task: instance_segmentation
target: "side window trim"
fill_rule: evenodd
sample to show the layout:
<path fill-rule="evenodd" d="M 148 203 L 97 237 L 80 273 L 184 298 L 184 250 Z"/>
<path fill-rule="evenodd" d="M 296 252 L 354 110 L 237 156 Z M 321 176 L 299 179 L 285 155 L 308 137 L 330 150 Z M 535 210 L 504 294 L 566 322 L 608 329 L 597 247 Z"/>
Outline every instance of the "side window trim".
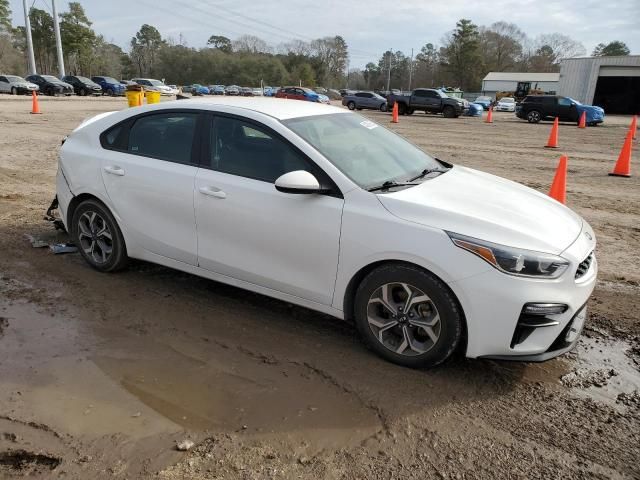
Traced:
<path fill-rule="evenodd" d="M 221 118 L 228 118 L 244 122 L 269 135 L 280 140 L 295 151 L 304 161 L 307 165 L 309 169 L 318 179 L 321 185 L 326 186 L 330 191 L 324 194 L 338 198 L 344 198 L 342 193 L 338 187 L 328 174 L 310 158 L 296 146 L 273 129 L 265 125 L 258 121 L 238 115 L 221 112 L 207 112 L 208 122 L 202 122 L 203 126 L 201 137 L 201 142 L 200 161 L 198 165 L 200 168 L 224 174 L 229 174 L 215 169 L 209 165 L 209 159 L 213 156 L 212 146 L 210 139 L 211 135 L 207 131 L 207 124 L 211 130 L 215 127 L 216 119 Z M 266 183 L 272 183 L 264 180 L 248 177 L 241 177 Z"/>

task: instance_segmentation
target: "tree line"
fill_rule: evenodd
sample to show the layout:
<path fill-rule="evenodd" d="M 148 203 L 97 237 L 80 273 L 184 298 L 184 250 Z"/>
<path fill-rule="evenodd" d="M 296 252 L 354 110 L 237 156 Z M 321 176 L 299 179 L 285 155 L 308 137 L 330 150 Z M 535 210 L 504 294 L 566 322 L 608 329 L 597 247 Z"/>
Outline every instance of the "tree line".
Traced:
<path fill-rule="evenodd" d="M 273 46 L 252 34 L 233 39 L 213 33 L 204 48 L 189 47 L 183 39 L 164 38 L 155 26 L 144 24 L 132 38 L 126 51 L 94 31 L 90 20 L 79 2 L 69 2 L 67 10 L 59 15 L 62 45 L 67 73 L 78 75 L 109 75 L 118 78 L 149 77 L 166 79 L 168 83 L 187 85 L 193 83 L 213 83 L 248 85 L 259 85 L 261 81 L 271 85 L 300 84 L 307 86 L 344 87 L 360 89 L 385 89 L 388 78 L 391 88 L 407 89 L 411 86 L 431 86 L 448 85 L 472 91 L 480 89 L 481 81 L 488 71 L 557 72 L 562 59 L 587 54 L 582 44 L 561 33 L 543 34 L 531 40 L 516 24 L 500 21 L 488 26 L 478 26 L 468 19 L 459 20 L 454 29 L 443 37 L 439 46 L 428 42 L 413 56 L 398 50 L 384 52 L 377 62 L 368 62 L 364 68 L 348 69 L 349 59 L 348 45 L 342 36 L 324 37 L 309 42 L 297 40 Z M 26 74 L 26 39 L 24 26 L 13 27 L 8 0 L 0 0 L 0 72 Z M 52 17 L 47 11 L 32 7 L 29 12 L 37 71 L 44 74 L 57 74 L 58 70 Z M 629 55 L 629 49 L 622 41 L 598 44 L 592 55 Z"/>

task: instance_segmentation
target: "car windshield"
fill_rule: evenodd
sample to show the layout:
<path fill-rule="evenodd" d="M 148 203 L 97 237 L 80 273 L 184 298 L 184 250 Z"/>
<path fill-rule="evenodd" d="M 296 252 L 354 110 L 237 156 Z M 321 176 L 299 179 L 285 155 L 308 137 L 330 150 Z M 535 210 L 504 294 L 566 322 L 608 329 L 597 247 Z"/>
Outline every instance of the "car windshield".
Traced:
<path fill-rule="evenodd" d="M 565 97 L 569 100 L 577 105 L 582 105 L 581 102 L 578 101 L 570 97 Z"/>
<path fill-rule="evenodd" d="M 104 82 L 112 84 L 115 83 L 119 83 L 118 81 L 111 77 L 102 77 Z"/>
<path fill-rule="evenodd" d="M 23 78 L 18 76 L 6 76 L 7 80 L 10 82 L 25 82 L 27 81 Z"/>
<path fill-rule="evenodd" d="M 491 98 L 487 96 L 481 96 L 477 98 L 476 101 L 480 101 L 482 102 L 487 101 L 491 101 Z"/>
<path fill-rule="evenodd" d="M 59 79 L 51 75 L 42 75 L 41 77 L 45 80 L 51 82 L 58 83 L 62 82 Z"/>
<path fill-rule="evenodd" d="M 513 98 L 508 97 L 506 98 L 502 98 L 500 101 L 503 103 L 515 103 L 515 99 Z"/>
<path fill-rule="evenodd" d="M 90 83 L 94 83 L 91 80 L 86 77 L 80 76 L 76 76 L 76 78 L 82 82 Z"/>
<path fill-rule="evenodd" d="M 149 81 L 151 85 L 156 86 L 164 86 L 164 83 L 158 80 L 150 79 Z"/>
<path fill-rule="evenodd" d="M 348 177 L 362 188 L 368 189 L 386 182 L 405 182 L 419 175 L 422 171 L 442 168 L 440 163 L 398 135 L 359 115 L 348 113 L 330 114 L 296 118 L 283 121 L 286 126 L 309 143 Z"/>

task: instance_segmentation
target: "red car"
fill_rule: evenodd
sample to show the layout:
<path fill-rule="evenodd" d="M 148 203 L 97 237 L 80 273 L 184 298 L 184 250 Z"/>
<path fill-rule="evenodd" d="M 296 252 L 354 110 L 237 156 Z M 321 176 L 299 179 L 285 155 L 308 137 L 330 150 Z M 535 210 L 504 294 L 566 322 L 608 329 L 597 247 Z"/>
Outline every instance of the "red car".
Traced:
<path fill-rule="evenodd" d="M 279 89 L 275 96 L 275 97 L 279 98 L 283 98 L 301 100 L 322 103 L 328 103 L 328 97 L 319 94 L 310 89 L 302 87 L 284 87 Z"/>

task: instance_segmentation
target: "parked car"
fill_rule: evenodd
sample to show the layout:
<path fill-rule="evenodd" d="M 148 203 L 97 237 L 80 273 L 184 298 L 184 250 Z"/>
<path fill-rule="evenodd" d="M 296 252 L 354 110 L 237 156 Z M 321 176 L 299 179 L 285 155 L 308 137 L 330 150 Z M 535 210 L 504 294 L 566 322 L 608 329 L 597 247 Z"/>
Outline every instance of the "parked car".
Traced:
<path fill-rule="evenodd" d="M 197 96 L 208 95 L 210 92 L 209 88 L 199 84 L 194 84 L 190 87 L 189 91 L 193 96 Z"/>
<path fill-rule="evenodd" d="M 329 103 L 328 97 L 318 94 L 312 90 L 308 88 L 302 87 L 284 87 L 279 89 L 275 96 L 279 98 L 302 100 L 321 103 Z"/>
<path fill-rule="evenodd" d="M 265 86 L 263 90 L 264 92 L 264 96 L 271 97 L 275 96 L 278 90 L 278 88 L 277 87 Z"/>
<path fill-rule="evenodd" d="M 338 90 L 332 89 L 328 89 L 326 95 L 332 100 L 341 100 L 342 96 Z"/>
<path fill-rule="evenodd" d="M 96 95 L 94 96 L 102 95 L 102 87 L 95 82 L 86 77 L 81 76 L 67 75 L 62 78 L 62 81 L 72 85 L 75 94 L 81 96 Z"/>
<path fill-rule="evenodd" d="M 94 76 L 90 78 L 97 84 L 100 85 L 103 94 L 111 96 L 117 96 L 125 94 L 126 88 L 122 83 L 111 77 L 105 76 Z"/>
<path fill-rule="evenodd" d="M 14 75 L 0 75 L 0 93 L 11 93 L 12 95 L 25 94 L 31 94 L 32 90 L 38 92 L 39 88 L 37 84 L 28 81 L 21 77 Z"/>
<path fill-rule="evenodd" d="M 387 102 L 385 98 L 375 93 L 362 91 L 364 92 L 357 92 L 352 95 L 346 95 L 342 97 L 342 104 L 351 110 L 356 110 L 369 109 L 378 110 L 383 112 L 387 112 Z"/>
<path fill-rule="evenodd" d="M 478 104 L 482 106 L 484 110 L 488 110 L 491 106 L 493 102 L 493 101 L 492 97 L 486 96 L 480 96 L 476 98 L 476 100 L 472 103 L 474 103 Z"/>
<path fill-rule="evenodd" d="M 411 367 L 436 366 L 460 348 L 469 357 L 534 361 L 544 361 L 574 348 L 587 315 L 586 304 L 596 283 L 595 237 L 592 228 L 579 215 L 547 195 L 511 181 L 436 159 L 386 128 L 347 109 L 308 102 L 280 102 L 262 98 L 224 99 L 213 102 L 173 102 L 103 113 L 73 129 L 60 149 L 56 191 L 61 217 L 81 256 L 97 271 L 108 272 L 124 268 L 129 257 L 149 261 L 259 293 L 355 322 L 361 335 L 376 353 L 393 362 Z M 199 122 L 199 118 L 212 115 L 215 122 Z"/>
<path fill-rule="evenodd" d="M 514 98 L 510 97 L 502 97 L 497 103 L 494 110 L 498 111 L 515 112 L 516 102 Z"/>
<path fill-rule="evenodd" d="M 355 90 L 347 89 L 340 89 L 339 92 L 341 96 L 352 95 L 356 93 L 356 91 Z"/>
<path fill-rule="evenodd" d="M 225 94 L 228 95 L 232 96 L 236 96 L 240 95 L 240 87 L 239 87 L 235 85 L 230 85 L 225 88 Z"/>
<path fill-rule="evenodd" d="M 223 85 L 214 85 L 212 93 L 214 95 L 224 95 L 225 93 L 225 86 Z"/>
<path fill-rule="evenodd" d="M 575 122 L 578 123 L 582 112 L 586 112 L 586 122 L 588 125 L 595 126 L 604 121 L 605 113 L 601 107 L 596 106 L 584 105 L 577 101 L 569 97 L 550 95 L 530 95 L 525 97 L 523 101 L 516 106 L 516 115 L 518 118 L 525 119 L 530 123 L 537 123 L 543 120 L 553 120 L 556 116 L 561 121 Z"/>
<path fill-rule="evenodd" d="M 317 93 L 323 95 L 327 95 L 328 90 L 326 88 L 317 86 L 319 87 L 314 87 L 313 90 Z"/>
<path fill-rule="evenodd" d="M 253 96 L 253 92 L 252 88 L 246 87 L 242 87 L 240 90 L 240 95 L 245 96 Z"/>
<path fill-rule="evenodd" d="M 414 113 L 417 110 L 422 110 L 426 113 L 442 113 L 443 117 L 451 118 L 458 117 L 464 113 L 465 103 L 462 99 L 450 97 L 440 90 L 434 89 L 417 88 L 410 93 L 401 95 L 391 94 L 387 97 L 388 108 L 391 109 L 396 102 L 398 103 L 398 113 L 401 115 Z"/>
<path fill-rule="evenodd" d="M 73 94 L 74 90 L 71 85 L 51 75 L 40 75 L 37 74 L 33 75 L 29 75 L 26 80 L 39 86 L 39 91 L 46 95 L 53 96 L 62 95 L 69 96 Z"/>
<path fill-rule="evenodd" d="M 264 96 L 264 93 L 262 88 L 253 88 L 252 90 L 253 96 Z"/>
<path fill-rule="evenodd" d="M 469 103 L 467 107 L 464 111 L 464 116 L 471 116 L 473 117 L 478 116 L 482 116 L 482 111 L 483 113 L 484 109 L 482 105 L 477 103 Z"/>
<path fill-rule="evenodd" d="M 135 78 L 131 80 L 141 86 L 146 90 L 151 91 L 157 91 L 162 95 L 169 96 L 176 95 L 176 92 L 172 89 L 159 80 L 148 78 Z"/>

